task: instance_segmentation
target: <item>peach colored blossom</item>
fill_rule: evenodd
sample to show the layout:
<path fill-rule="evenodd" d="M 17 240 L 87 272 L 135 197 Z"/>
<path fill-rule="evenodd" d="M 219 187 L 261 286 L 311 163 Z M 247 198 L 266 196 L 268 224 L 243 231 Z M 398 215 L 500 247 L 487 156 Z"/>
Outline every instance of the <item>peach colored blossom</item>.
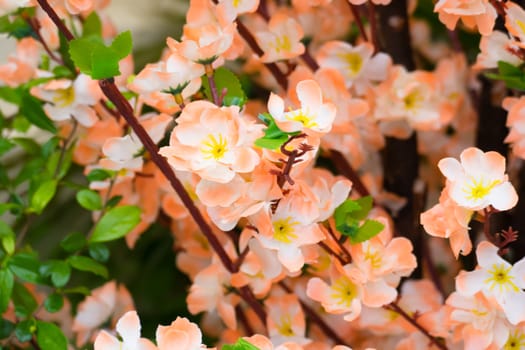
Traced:
<path fill-rule="evenodd" d="M 525 259 L 522 259 L 513 265 L 502 259 L 498 254 L 498 248 L 487 241 L 483 241 L 478 246 L 476 250 L 476 254 L 478 262 L 478 268 L 470 272 L 462 271 L 456 278 L 456 289 L 461 295 L 468 296 L 472 296 L 476 293 L 481 291 L 487 298 L 494 298 L 497 303 L 502 309 L 505 315 L 511 324 L 515 325 L 525 320 L 525 293 L 523 290 L 525 287 Z"/>
<path fill-rule="evenodd" d="M 467 255 L 471 252 L 472 246 L 469 235 L 469 223 L 474 212 L 465 208 L 458 206 L 449 196 L 449 188 L 447 185 L 442 192 L 438 204 L 421 214 L 420 221 L 427 233 L 436 237 L 449 238 L 449 243 L 457 260 L 459 254 Z"/>
<path fill-rule="evenodd" d="M 114 336 L 105 331 L 101 331 L 96 338 L 94 345 L 94 350 L 156 350 L 157 348 L 151 341 L 145 338 L 140 338 L 140 331 L 141 327 L 139 318 L 136 311 L 129 311 L 120 318 L 117 323 L 116 329 L 122 340 L 122 342 Z"/>
<path fill-rule="evenodd" d="M 483 35 L 490 35 L 494 26 L 497 13 L 488 0 L 439 0 L 434 7 L 434 12 L 438 12 L 440 21 L 444 23 L 449 30 L 454 30 L 459 19 L 461 19 L 466 26 L 470 28 L 474 28 L 477 27 L 479 32 Z"/>
<path fill-rule="evenodd" d="M 520 98 L 506 97 L 503 101 L 503 108 L 508 111 L 506 126 L 511 130 L 503 142 L 510 143 L 513 153 L 520 158 L 525 159 L 525 98 L 521 97 Z"/>
<path fill-rule="evenodd" d="M 225 14 L 233 15 L 237 17 L 242 14 L 248 13 L 252 13 L 256 11 L 259 4 L 259 0 L 220 0 L 217 9 L 219 12 L 223 10 Z"/>
<path fill-rule="evenodd" d="M 277 295 L 269 297 L 264 303 L 268 313 L 267 320 L 268 333 L 273 344 L 280 345 L 287 342 L 291 342 L 303 345 L 311 341 L 305 337 L 306 331 L 306 326 L 305 317 L 298 299 L 296 295 L 292 294 L 287 294 L 283 295 Z"/>
<path fill-rule="evenodd" d="M 41 45 L 33 37 L 27 37 L 18 41 L 16 45 L 16 54 L 8 56 L 8 62 L 0 66 L 0 81 L 9 86 L 14 87 L 27 82 L 36 75 L 42 49 Z"/>
<path fill-rule="evenodd" d="M 447 178 L 450 198 L 459 205 L 470 210 L 478 210 L 486 208 L 490 205 L 499 210 L 509 210 L 517 204 L 518 197 L 514 188 L 505 174 L 505 158 L 496 152 L 483 152 L 476 148 L 472 147 L 466 149 L 461 153 L 460 158 L 461 162 L 453 158 L 446 158 L 441 160 L 438 164 L 439 169 Z"/>
<path fill-rule="evenodd" d="M 508 34 L 496 30 L 487 36 L 482 36 L 479 44 L 481 52 L 478 54 L 476 62 L 473 67 L 475 69 L 486 69 L 497 68 L 500 60 L 517 66 L 521 63 L 521 59 L 516 55 L 512 54 L 508 49 L 512 47 L 511 45 L 512 41 Z"/>
<path fill-rule="evenodd" d="M 525 49 L 525 10 L 519 5 L 511 1 L 507 2 L 509 3 L 505 3 L 505 26 L 513 38 L 512 40 L 512 44 Z"/>
<path fill-rule="evenodd" d="M 275 62 L 280 60 L 291 59 L 299 56 L 303 54 L 305 50 L 304 46 L 300 41 L 303 37 L 303 31 L 301 25 L 293 18 L 283 12 L 273 14 L 268 25 L 268 31 L 259 31 L 254 34 L 260 46 L 265 54 L 259 59 L 263 62 Z"/>
<path fill-rule="evenodd" d="M 97 118 L 95 111 L 91 106 L 98 102 L 102 95 L 98 83 L 84 74 L 80 74 L 73 82 L 67 79 L 55 80 L 47 83 L 40 87 L 35 87 L 31 89 L 31 93 L 37 97 L 47 102 L 44 106 L 44 109 L 49 118 L 56 121 L 61 121 L 68 120 L 72 117 L 79 122 L 82 126 L 90 127 L 96 122 Z"/>
<path fill-rule="evenodd" d="M 156 331 L 156 338 L 158 350 L 170 350 L 174 349 L 187 350 L 198 350 L 206 347 L 202 344 L 202 333 L 197 325 L 184 318 L 177 317 L 169 326 L 161 326 L 159 325 Z"/>
<path fill-rule="evenodd" d="M 374 55 L 374 49 L 372 45 L 368 43 L 364 43 L 354 46 L 348 43 L 340 41 L 330 41 L 323 44 L 316 56 L 321 67 L 330 68 L 338 70 L 344 77 L 347 89 L 353 86 L 358 95 L 363 95 L 368 88 L 375 82 L 379 82 L 387 79 L 388 70 L 391 64 L 391 60 L 389 56 L 383 53 L 378 53 Z"/>
<path fill-rule="evenodd" d="M 268 103 L 268 110 L 280 128 L 287 132 L 302 131 L 306 131 L 310 130 L 315 132 L 326 133 L 330 131 L 336 114 L 335 106 L 329 102 L 323 102 L 322 92 L 317 82 L 313 80 L 305 80 L 298 83 L 296 88 L 298 98 L 301 104 L 301 108 L 285 112 L 285 107 L 284 100 L 276 94 L 271 93 Z"/>
<path fill-rule="evenodd" d="M 76 343 L 79 347 L 86 343 L 96 329 L 103 325 L 110 317 L 113 326 L 117 319 L 121 317 L 124 313 L 133 309 L 133 301 L 127 289 L 122 285 L 117 286 L 116 281 L 110 281 L 104 285 L 93 290 L 90 296 L 86 297 L 84 301 L 79 304 L 75 318 L 72 327 L 73 332 L 77 333 Z"/>
<path fill-rule="evenodd" d="M 166 157 L 171 166 L 177 170 L 192 171 L 196 173 L 204 179 L 220 183 L 228 183 L 234 178 L 236 173 L 250 173 L 260 161 L 259 155 L 252 147 L 255 140 L 262 135 L 262 125 L 258 125 L 239 114 L 239 107 L 235 106 L 227 107 L 218 107 L 207 101 L 196 101 L 187 105 L 177 119 L 178 125 L 173 129 L 170 139 L 170 145 L 161 148 L 159 153 Z"/>
<path fill-rule="evenodd" d="M 447 298 L 446 303 L 449 308 L 448 315 L 448 323 L 453 332 L 453 338 L 454 342 L 463 341 L 464 350 L 495 349 L 502 349 L 509 335 L 509 327 L 501 310 L 498 306 L 494 299 L 485 297 L 483 293 L 478 293 L 468 296 L 464 296 L 460 293 L 454 292 Z"/>

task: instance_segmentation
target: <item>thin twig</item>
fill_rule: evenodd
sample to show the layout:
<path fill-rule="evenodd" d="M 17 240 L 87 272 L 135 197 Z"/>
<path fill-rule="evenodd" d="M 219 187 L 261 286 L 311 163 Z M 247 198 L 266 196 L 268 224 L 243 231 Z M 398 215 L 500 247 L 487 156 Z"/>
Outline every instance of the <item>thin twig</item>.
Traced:
<path fill-rule="evenodd" d="M 358 10 L 357 6 L 347 1 L 360 32 L 360 33 L 364 40 L 368 42 L 369 41 L 368 36 L 364 27 L 363 22 Z"/>

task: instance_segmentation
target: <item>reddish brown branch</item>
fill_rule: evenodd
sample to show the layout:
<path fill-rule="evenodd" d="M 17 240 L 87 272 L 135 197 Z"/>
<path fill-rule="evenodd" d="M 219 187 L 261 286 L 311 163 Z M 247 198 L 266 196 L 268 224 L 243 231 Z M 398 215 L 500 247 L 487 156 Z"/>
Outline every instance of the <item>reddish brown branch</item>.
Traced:
<path fill-rule="evenodd" d="M 47 1 L 48 0 L 37 0 L 38 3 L 41 7 L 48 15 L 58 28 L 59 30 L 64 36 L 67 40 L 68 41 L 74 40 L 74 36 L 71 32 L 59 17 L 52 7 L 51 7 Z"/>

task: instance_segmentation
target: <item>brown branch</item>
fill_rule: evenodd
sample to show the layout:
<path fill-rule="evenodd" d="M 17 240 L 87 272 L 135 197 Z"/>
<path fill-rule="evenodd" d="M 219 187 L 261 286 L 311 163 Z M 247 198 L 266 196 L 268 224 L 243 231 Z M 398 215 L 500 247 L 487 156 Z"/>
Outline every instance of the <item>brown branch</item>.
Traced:
<path fill-rule="evenodd" d="M 359 29 L 360 33 L 364 40 L 368 42 L 369 41 L 368 36 L 364 27 L 363 22 L 359 13 L 357 6 L 353 4 L 348 1 L 346 1 L 348 4 L 351 10 L 353 16 Z"/>
<path fill-rule="evenodd" d="M 369 197 L 370 193 L 362 181 L 357 173 L 348 162 L 344 156 L 340 151 L 333 149 L 329 149 L 329 156 L 337 169 L 342 175 L 346 177 L 352 182 L 352 186 L 360 195 Z"/>
<path fill-rule="evenodd" d="M 57 14 L 47 1 L 48 0 L 37 0 L 38 3 L 41 7 L 48 15 L 58 28 L 59 30 L 64 36 L 67 40 L 68 41 L 70 41 L 74 39 L 74 35 L 72 33 L 58 16 Z"/>
<path fill-rule="evenodd" d="M 399 314 L 400 315 L 411 324 L 427 337 L 430 341 L 432 343 L 438 347 L 439 349 L 446 350 L 448 349 L 446 345 L 441 342 L 435 337 L 430 334 L 429 331 L 419 324 L 415 318 L 411 316 L 405 311 L 395 302 L 393 302 L 384 308 L 389 309 Z"/>

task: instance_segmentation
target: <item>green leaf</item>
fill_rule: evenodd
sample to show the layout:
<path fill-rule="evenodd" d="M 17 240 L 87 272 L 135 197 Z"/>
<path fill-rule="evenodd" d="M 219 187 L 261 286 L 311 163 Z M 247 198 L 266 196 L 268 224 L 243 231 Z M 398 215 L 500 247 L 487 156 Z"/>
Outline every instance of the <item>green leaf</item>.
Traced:
<path fill-rule="evenodd" d="M 51 279 L 55 287 L 60 288 L 66 285 L 70 279 L 71 271 L 70 265 L 63 261 L 57 261 L 53 266 L 51 270 Z"/>
<path fill-rule="evenodd" d="M 14 278 L 13 274 L 10 270 L 6 269 L 2 269 L 0 272 L 0 314 L 3 314 L 7 309 L 12 293 L 14 285 Z"/>
<path fill-rule="evenodd" d="M 36 340 L 41 350 L 67 350 L 67 346 L 68 344 L 67 339 L 60 328 L 57 326 L 55 324 L 41 321 L 37 321 Z"/>
<path fill-rule="evenodd" d="M 366 196 L 360 198 L 354 201 L 360 206 L 360 210 L 352 211 L 351 214 L 352 217 L 359 220 L 364 220 L 368 215 L 373 205 L 373 198 L 370 196 Z"/>
<path fill-rule="evenodd" d="M 57 188 L 57 180 L 53 179 L 42 182 L 31 198 L 31 203 L 30 207 L 36 214 L 41 214 L 43 210 L 54 196 L 56 192 Z"/>
<path fill-rule="evenodd" d="M 91 190 L 85 189 L 80 191 L 76 193 L 76 198 L 79 204 L 85 209 L 93 211 L 102 209 L 103 203 L 102 205 L 102 200 L 100 196 L 97 192 Z"/>
<path fill-rule="evenodd" d="M 359 243 L 366 241 L 370 239 L 380 233 L 384 229 L 384 225 L 380 222 L 375 220 L 371 220 L 367 219 L 364 223 L 357 231 L 354 236 L 350 236 L 350 240 L 352 244 Z"/>
<path fill-rule="evenodd" d="M 86 287 L 82 286 L 78 286 L 78 287 L 69 288 L 67 289 L 63 289 L 62 292 L 66 294 L 81 294 L 86 296 L 91 294 L 91 290 Z"/>
<path fill-rule="evenodd" d="M 0 339 L 5 339 L 11 336 L 12 333 L 15 329 L 15 324 L 8 320 L 3 318 L 0 318 Z"/>
<path fill-rule="evenodd" d="M 41 153 L 41 148 L 38 143 L 36 143 L 33 139 L 29 138 L 16 137 L 11 140 L 14 142 L 24 149 L 25 152 L 31 155 L 37 155 Z"/>
<path fill-rule="evenodd" d="M 80 271 L 90 272 L 100 276 L 107 279 L 108 277 L 108 272 L 105 266 L 88 257 L 80 256 L 72 256 L 68 258 L 68 261 L 72 267 Z"/>
<path fill-rule="evenodd" d="M 85 237 L 82 233 L 76 232 L 75 232 L 66 236 L 60 243 L 60 245 L 65 251 L 70 252 L 74 252 L 78 251 L 84 247 L 87 243 L 87 241 Z"/>
<path fill-rule="evenodd" d="M 48 159 L 56 150 L 59 145 L 60 141 L 60 138 L 56 136 L 53 136 L 45 143 L 41 146 L 40 151 L 41 154 L 43 158 Z"/>
<path fill-rule="evenodd" d="M 38 305 L 33 295 L 29 292 L 25 286 L 17 282 L 15 282 L 12 295 L 12 299 L 15 305 L 15 312 L 19 318 L 24 318 L 30 316 L 37 309 Z"/>
<path fill-rule="evenodd" d="M 281 147 L 283 143 L 287 141 L 288 140 L 288 136 L 287 135 L 283 135 L 283 136 L 276 138 L 269 138 L 263 137 L 256 140 L 255 139 L 254 145 L 261 148 L 267 148 L 265 149 L 275 150 Z"/>
<path fill-rule="evenodd" d="M 31 123 L 40 128 L 56 134 L 57 130 L 55 126 L 45 113 L 40 102 L 35 98 L 27 93 L 22 95 L 22 99 L 20 107 L 20 113 L 24 115 Z"/>
<path fill-rule="evenodd" d="M 104 242 L 114 240 L 123 237 L 138 225 L 141 220 L 141 210 L 136 206 L 131 206 L 121 206 L 110 209 L 100 220 L 96 225 L 89 241 L 90 243 L 99 242 Z"/>
<path fill-rule="evenodd" d="M 15 234 L 9 225 L 8 225 L 3 221 L 0 220 L 0 239 L 3 248 L 8 255 L 12 255 L 14 253 L 15 249 Z"/>
<path fill-rule="evenodd" d="M 61 310 L 64 304 L 64 300 L 63 296 L 57 293 L 53 293 L 48 296 L 44 302 L 44 306 L 47 311 L 51 313 L 53 313 L 57 312 Z"/>
<path fill-rule="evenodd" d="M 92 79 L 104 79 L 120 75 L 119 64 L 119 59 L 115 52 L 110 48 L 103 46 L 95 47 L 91 53 L 92 66 L 91 75 Z"/>
<path fill-rule="evenodd" d="M 102 24 L 100 18 L 96 12 L 91 12 L 89 16 L 85 18 L 85 19 L 83 23 L 83 30 L 82 37 L 84 37 L 92 35 L 97 36 L 101 36 L 102 32 Z"/>
<path fill-rule="evenodd" d="M 16 105 L 20 105 L 21 103 L 21 94 L 19 90 L 20 89 L 13 88 L 6 86 L 1 86 L 0 89 L 0 99 Z"/>
<path fill-rule="evenodd" d="M 90 256 L 94 259 L 98 261 L 103 263 L 108 261 L 110 255 L 110 251 L 106 245 L 102 243 L 93 243 L 89 245 L 88 250 Z"/>
<path fill-rule="evenodd" d="M 522 75 L 522 71 L 520 68 L 513 65 L 507 62 L 503 61 L 498 61 L 498 69 L 500 74 L 504 76 L 517 76 Z"/>
<path fill-rule="evenodd" d="M 0 138 L 0 156 L 1 156 L 6 153 L 14 147 L 15 147 L 15 144 L 5 138 Z"/>
<path fill-rule="evenodd" d="M 15 331 L 15 335 L 21 343 L 22 342 L 27 342 L 31 340 L 34 333 L 36 329 L 35 324 L 35 320 L 33 319 L 28 319 L 30 320 L 26 320 L 19 322 L 16 326 Z"/>
<path fill-rule="evenodd" d="M 0 17 L 0 33 L 7 33 L 11 37 L 18 39 L 22 39 L 22 38 L 30 36 L 34 36 L 34 32 L 30 25 L 26 21 L 20 17 L 15 17 L 11 22 L 9 14 L 4 16 Z"/>
<path fill-rule="evenodd" d="M 93 169 L 87 176 L 87 178 L 89 182 L 99 181 L 103 181 L 112 177 L 115 174 L 111 171 L 110 171 L 103 169 Z"/>
<path fill-rule="evenodd" d="M 223 101 L 223 105 L 227 106 L 236 105 L 242 107 L 246 102 L 247 98 L 238 77 L 231 71 L 223 67 L 219 67 L 214 72 L 213 78 L 217 89 L 218 95 L 222 95 L 222 91 L 226 91 Z M 206 97 L 212 101 L 212 95 L 208 79 L 205 75 L 202 79 L 202 83 Z"/>
<path fill-rule="evenodd" d="M 255 145 L 259 147 L 274 150 L 280 147 L 288 140 L 289 136 L 297 135 L 300 132 L 294 132 L 290 133 L 282 131 L 277 125 L 273 117 L 268 113 L 263 113 L 258 116 L 267 126 L 265 130 L 265 135 L 255 141 Z"/>
<path fill-rule="evenodd" d="M 118 60 L 120 60 L 126 57 L 131 53 L 133 44 L 132 39 L 131 31 L 128 30 L 119 34 L 113 41 L 110 47 L 117 54 Z"/>
<path fill-rule="evenodd" d="M 228 345 L 223 345 L 222 350 L 259 350 L 259 348 L 253 345 L 247 341 L 241 338 L 240 337 L 235 344 Z"/>
<path fill-rule="evenodd" d="M 13 256 L 8 262 L 9 269 L 13 272 L 16 276 L 24 281 L 38 284 L 43 283 L 43 280 L 39 273 L 40 263 L 36 256 L 28 253 L 20 253 Z"/>
<path fill-rule="evenodd" d="M 122 199 L 124 197 L 120 195 L 118 195 L 111 197 L 106 203 L 106 208 L 112 208 L 118 205 Z"/>
<path fill-rule="evenodd" d="M 68 51 L 71 58 L 74 63 L 83 74 L 91 75 L 92 67 L 92 59 L 91 54 L 96 47 L 104 46 L 104 45 L 100 36 L 95 36 L 92 35 L 76 39 L 69 42 L 69 49 Z"/>

